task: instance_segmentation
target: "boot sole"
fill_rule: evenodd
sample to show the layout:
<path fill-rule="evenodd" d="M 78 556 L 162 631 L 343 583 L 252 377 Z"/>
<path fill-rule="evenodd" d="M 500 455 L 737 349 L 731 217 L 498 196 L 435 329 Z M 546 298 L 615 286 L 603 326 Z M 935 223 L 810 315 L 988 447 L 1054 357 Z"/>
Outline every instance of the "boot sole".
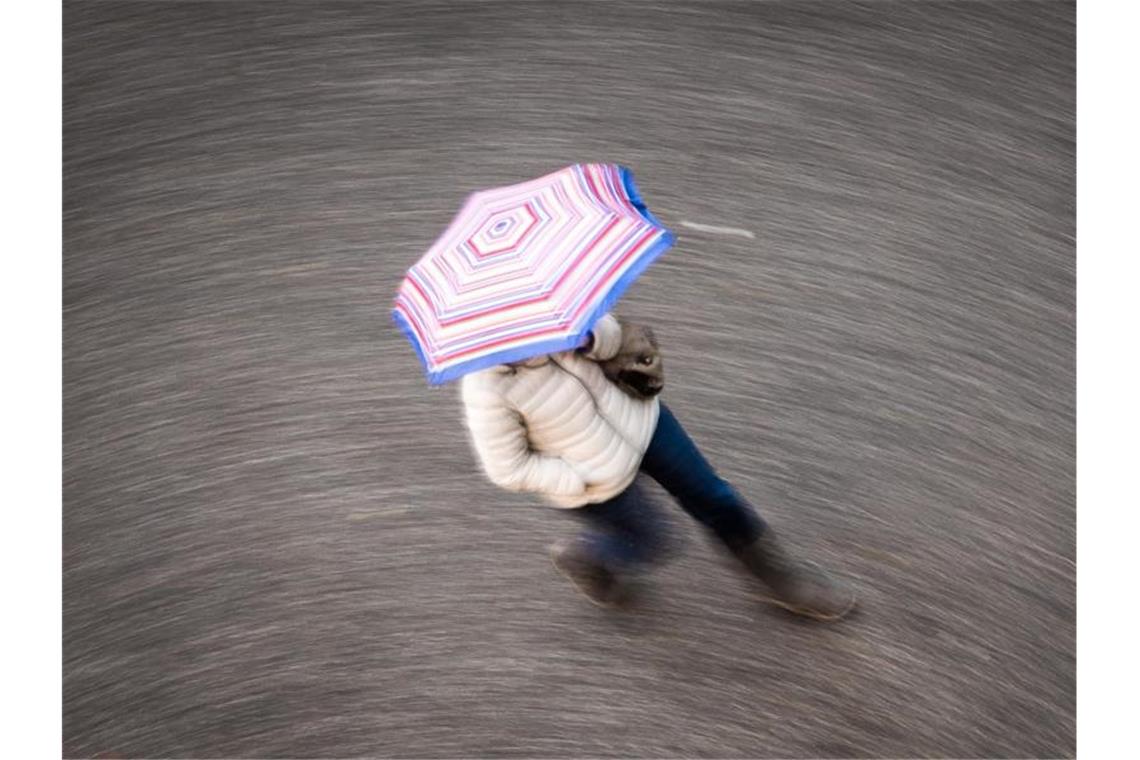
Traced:
<path fill-rule="evenodd" d="M 576 592 L 592 604 L 597 607 L 605 609 L 619 609 L 621 606 L 621 594 L 617 600 L 602 600 L 590 595 L 576 577 L 571 573 L 563 568 L 559 563 L 556 555 L 557 547 L 551 549 L 549 556 L 551 563 L 557 572 L 569 581 Z"/>
<path fill-rule="evenodd" d="M 791 613 L 821 622 L 832 622 L 837 621 L 848 615 L 857 605 L 857 600 L 854 594 L 850 597 L 846 606 L 838 613 L 828 614 L 818 612 L 809 608 L 800 607 L 782 600 L 759 593 L 753 592 L 753 596 L 760 602 L 779 607 Z"/>

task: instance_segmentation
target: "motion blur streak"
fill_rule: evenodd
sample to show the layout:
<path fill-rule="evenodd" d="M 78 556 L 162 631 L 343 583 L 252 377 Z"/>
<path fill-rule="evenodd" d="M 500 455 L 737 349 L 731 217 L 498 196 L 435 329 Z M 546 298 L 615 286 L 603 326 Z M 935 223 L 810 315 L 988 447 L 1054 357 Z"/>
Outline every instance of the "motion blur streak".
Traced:
<path fill-rule="evenodd" d="M 67 2 L 65 9 L 64 754 L 131 757 L 530 756 L 1062 756 L 1074 754 L 1074 5 L 1068 2 L 314 3 Z M 682 551 L 656 574 L 644 605 L 624 617 L 590 607 L 547 564 L 545 545 L 573 528 L 563 516 L 485 484 L 467 447 L 453 385 L 433 390 L 388 315 L 397 282 L 472 190 L 524 180 L 580 160 L 628 164 L 652 209 L 680 240 L 625 297 L 622 312 L 655 327 L 670 369 L 665 397 L 715 463 L 799 550 L 852 575 L 864 601 L 861 614 L 833 628 L 804 624 L 750 602 L 744 583 L 687 520 L 676 519 Z M 681 226 L 682 222 L 752 232 L 754 239 Z"/>

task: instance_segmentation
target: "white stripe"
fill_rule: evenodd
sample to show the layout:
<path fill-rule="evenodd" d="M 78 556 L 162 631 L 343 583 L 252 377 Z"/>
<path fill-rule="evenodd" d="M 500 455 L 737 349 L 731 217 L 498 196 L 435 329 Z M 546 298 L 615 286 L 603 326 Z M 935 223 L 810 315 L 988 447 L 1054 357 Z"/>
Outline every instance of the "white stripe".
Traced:
<path fill-rule="evenodd" d="M 745 229 L 702 224 L 685 221 L 680 221 L 680 226 L 697 231 L 725 235 L 743 237 L 750 239 L 755 239 L 754 233 Z"/>

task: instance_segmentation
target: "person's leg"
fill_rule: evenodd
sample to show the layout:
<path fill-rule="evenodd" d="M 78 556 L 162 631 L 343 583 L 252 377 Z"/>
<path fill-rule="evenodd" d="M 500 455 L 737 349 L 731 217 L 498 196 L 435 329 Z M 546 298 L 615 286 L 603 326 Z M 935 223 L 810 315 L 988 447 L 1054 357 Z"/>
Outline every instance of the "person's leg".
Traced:
<path fill-rule="evenodd" d="M 763 599 L 796 613 L 822 620 L 833 620 L 843 616 L 854 606 L 855 598 L 850 589 L 832 579 L 816 566 L 795 561 L 788 555 L 772 530 L 730 484 L 717 474 L 668 408 L 661 403 L 659 422 L 641 466 L 642 470 L 660 483 L 690 515 L 709 528 L 768 590 Z"/>
<path fill-rule="evenodd" d="M 598 561 L 616 570 L 626 570 L 649 564 L 659 555 L 665 544 L 665 523 L 659 509 L 647 496 L 637 481 L 619 495 L 603 503 L 587 505 L 573 510 L 572 514 L 584 522 L 587 527 L 578 538 Z"/>
<path fill-rule="evenodd" d="M 684 510 L 714 533 L 734 553 L 755 542 L 766 529 L 765 522 L 734 488 L 718 474 L 705 458 L 668 407 L 662 403 L 657 427 L 641 465 L 641 470 L 658 482 L 675 498 Z"/>
<path fill-rule="evenodd" d="M 638 569 L 651 563 L 660 555 L 666 540 L 665 523 L 657 508 L 636 482 L 620 494 L 605 502 L 568 510 L 571 516 L 585 524 L 585 528 L 576 539 L 557 543 L 551 550 L 551 557 L 555 567 L 574 583 L 594 603 L 606 605 L 621 604 L 628 591 L 627 577 Z"/>

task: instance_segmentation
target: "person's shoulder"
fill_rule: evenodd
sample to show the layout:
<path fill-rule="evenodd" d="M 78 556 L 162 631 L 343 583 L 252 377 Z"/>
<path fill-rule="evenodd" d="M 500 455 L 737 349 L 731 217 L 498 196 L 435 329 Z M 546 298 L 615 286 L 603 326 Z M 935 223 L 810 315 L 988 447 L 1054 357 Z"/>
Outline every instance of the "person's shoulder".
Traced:
<path fill-rule="evenodd" d="M 587 365 L 597 365 L 596 360 L 590 358 L 588 354 L 580 350 L 573 349 L 566 351 L 552 354 L 553 364 L 563 369 L 571 367 L 578 368 Z"/>
<path fill-rule="evenodd" d="M 461 385 L 475 385 L 493 382 L 500 377 L 511 374 L 512 368 L 506 365 L 496 365 L 467 373 L 460 378 Z"/>
<path fill-rule="evenodd" d="M 460 387 L 465 394 L 470 391 L 499 389 L 513 377 L 516 373 L 515 369 L 507 365 L 495 365 L 486 368 L 465 374 L 460 380 Z"/>
<path fill-rule="evenodd" d="M 592 358 L 583 352 L 575 350 L 565 352 L 554 355 L 555 364 L 562 373 L 568 373 L 580 379 L 594 380 L 595 376 L 602 377 L 601 366 L 598 361 Z"/>

